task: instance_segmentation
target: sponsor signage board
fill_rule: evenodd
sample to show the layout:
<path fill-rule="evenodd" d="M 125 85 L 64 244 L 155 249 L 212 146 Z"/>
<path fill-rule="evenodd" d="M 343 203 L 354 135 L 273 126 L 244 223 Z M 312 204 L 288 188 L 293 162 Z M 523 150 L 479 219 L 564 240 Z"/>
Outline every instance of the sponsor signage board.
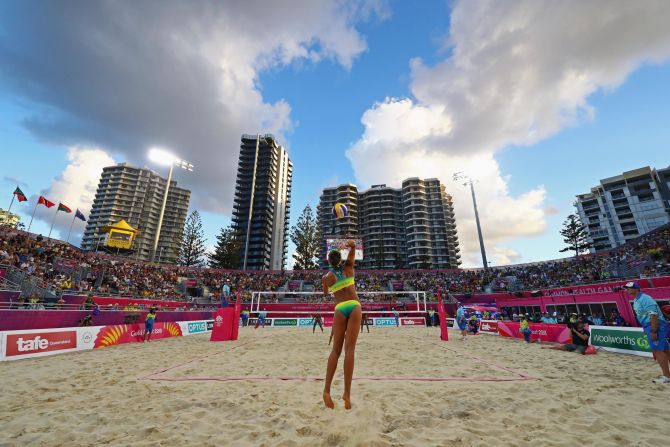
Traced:
<path fill-rule="evenodd" d="M 342 256 L 342 260 L 347 258 L 349 252 L 349 248 L 346 245 L 349 239 L 343 238 L 327 238 L 326 241 L 327 248 L 326 253 L 334 249 L 340 250 Z M 355 260 L 363 260 L 363 240 L 359 238 L 354 238 L 355 244 L 356 244 L 355 251 Z"/>
<path fill-rule="evenodd" d="M 266 327 L 270 327 L 273 326 L 273 318 L 266 318 L 265 321 L 265 325 Z M 248 325 L 253 326 L 256 324 L 257 320 L 257 318 L 249 318 L 248 323 Z"/>
<path fill-rule="evenodd" d="M 591 332 L 589 343 L 597 348 L 614 352 L 649 357 L 653 356 L 645 333 L 642 328 L 599 326 L 589 326 L 590 334 Z"/>
<path fill-rule="evenodd" d="M 0 332 L 0 361 L 15 360 L 86 350 L 126 343 L 138 342 L 142 341 L 144 333 L 144 324 L 97 326 L 86 327 L 7 331 Z M 184 321 L 180 322 L 155 322 L 152 339 L 189 335 L 188 331 L 181 328 L 188 328 L 188 323 L 209 323 L 206 321 Z M 213 325 L 213 320 L 208 321 Z"/>
<path fill-rule="evenodd" d="M 60 331 L 31 332 L 15 334 L 11 333 L 7 334 L 4 345 L 6 357 L 31 356 L 38 354 L 48 353 L 52 351 L 73 350 L 77 348 L 77 330 L 58 330 Z"/>
<path fill-rule="evenodd" d="M 187 325 L 187 333 L 190 334 L 202 333 L 207 332 L 207 322 L 205 321 L 197 321 L 195 322 L 188 322 Z"/>
<path fill-rule="evenodd" d="M 396 326 L 396 322 L 395 318 L 373 318 L 373 325 L 376 326 Z"/>
<path fill-rule="evenodd" d="M 400 325 L 403 326 L 424 326 L 426 325 L 424 317 L 401 317 L 400 320 Z"/>
<path fill-rule="evenodd" d="M 213 329 L 214 325 L 214 320 L 207 320 L 206 323 L 207 331 L 211 331 Z"/>
<path fill-rule="evenodd" d="M 313 325 L 313 321 L 312 318 L 298 318 L 298 326 L 303 327 L 307 326 L 311 326 Z"/>
<path fill-rule="evenodd" d="M 448 328 L 453 328 L 457 326 L 456 324 L 456 320 L 453 318 L 446 318 L 446 323 Z"/>
<path fill-rule="evenodd" d="M 498 320 L 481 320 L 479 326 L 479 332 L 481 333 L 495 335 L 499 335 L 498 328 Z"/>
<path fill-rule="evenodd" d="M 298 326 L 298 319 L 296 318 L 275 318 L 273 324 L 274 327 L 294 327 Z"/>

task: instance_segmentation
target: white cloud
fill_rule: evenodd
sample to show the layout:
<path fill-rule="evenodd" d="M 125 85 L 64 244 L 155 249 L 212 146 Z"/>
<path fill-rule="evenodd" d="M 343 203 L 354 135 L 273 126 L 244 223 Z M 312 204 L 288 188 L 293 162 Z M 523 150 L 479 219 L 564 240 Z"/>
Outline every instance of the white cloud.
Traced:
<path fill-rule="evenodd" d="M 52 237 L 58 233 L 62 239 L 67 236 L 76 208 L 81 211 L 88 217 L 103 168 L 115 164 L 114 160 L 105 152 L 99 148 L 79 147 L 70 147 L 67 154 L 68 164 L 62 173 L 54 179 L 49 187 L 41 192 L 46 198 L 56 203 L 56 207 L 48 209 L 42 206 L 37 207 L 35 218 L 45 221 L 49 226 L 56 215 Z M 72 228 L 72 235 L 69 241 L 75 243 L 80 239 L 86 224 L 76 218 Z M 54 214 L 59 201 L 72 209 L 72 214 L 61 212 Z"/>
<path fill-rule="evenodd" d="M 588 102 L 589 95 L 601 89 L 611 90 L 621 84 L 629 73 L 644 63 L 665 61 L 670 55 L 670 1 L 635 2 L 606 0 L 585 2 L 557 1 L 549 4 L 532 0 L 507 2 L 485 1 L 455 1 L 451 15 L 450 34 L 445 44 L 450 56 L 434 66 L 428 66 L 418 58 L 410 61 L 412 98 L 388 98 L 365 112 L 362 119 L 366 131 L 347 151 L 359 182 L 365 185 L 383 182 L 396 184 L 403 178 L 414 176 L 442 178 L 455 198 L 456 214 L 465 265 L 481 265 L 471 202 L 468 191 L 450 181 L 453 172 L 466 171 L 480 181 L 476 186 L 485 240 L 496 264 L 519 258 L 501 245 L 513 237 L 542 235 L 549 210 L 544 203 L 546 192 L 541 185 L 516 197 L 508 192 L 509 177 L 501 173 L 495 158 L 496 152 L 510 145 L 530 145 L 582 120 L 592 118 L 596 112 Z M 546 165 L 536 169 L 549 170 Z"/>
<path fill-rule="evenodd" d="M 146 148 L 155 145 L 167 147 L 194 164 L 198 173 L 178 175 L 179 185 L 193 189 L 192 206 L 202 210 L 229 213 L 232 205 L 240 137 L 242 133 L 273 133 L 287 146 L 286 135 L 292 131 L 291 106 L 283 100 L 268 102 L 263 97 L 259 73 L 290 64 L 334 60 L 347 70 L 367 48 L 365 37 L 354 27 L 359 21 L 389 16 L 385 1 L 375 0 L 345 2 L 340 0 L 242 1 L 224 2 L 218 1 L 179 2 L 147 0 L 139 3 L 113 2 L 88 2 L 69 8 L 49 2 L 36 5 L 18 4 L 0 18 L 3 38 L 0 42 L 0 79 L 14 95 L 33 102 L 35 112 L 26 118 L 25 126 L 40 138 L 63 145 L 82 144 L 99 146 L 109 153 L 141 166 L 146 164 Z"/>

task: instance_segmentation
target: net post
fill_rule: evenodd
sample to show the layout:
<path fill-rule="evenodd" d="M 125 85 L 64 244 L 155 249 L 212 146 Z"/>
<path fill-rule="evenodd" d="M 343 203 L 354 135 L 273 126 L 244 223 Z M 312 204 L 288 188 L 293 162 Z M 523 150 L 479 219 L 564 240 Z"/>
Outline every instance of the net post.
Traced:
<path fill-rule="evenodd" d="M 441 298 L 441 293 L 442 292 L 438 291 L 438 313 L 440 320 L 440 333 L 441 331 L 440 338 L 444 341 L 448 341 L 448 330 L 446 320 L 446 314 Z"/>

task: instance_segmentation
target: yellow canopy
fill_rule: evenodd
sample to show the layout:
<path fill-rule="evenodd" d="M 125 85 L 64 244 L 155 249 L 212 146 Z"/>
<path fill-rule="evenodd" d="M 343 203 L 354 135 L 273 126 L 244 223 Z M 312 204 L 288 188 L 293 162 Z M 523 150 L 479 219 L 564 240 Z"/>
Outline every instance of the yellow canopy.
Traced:
<path fill-rule="evenodd" d="M 139 231 L 130 226 L 123 218 L 121 220 L 114 224 L 103 227 L 101 231 L 105 233 L 109 232 L 112 230 L 119 230 L 131 232 L 136 236 L 139 232 Z"/>

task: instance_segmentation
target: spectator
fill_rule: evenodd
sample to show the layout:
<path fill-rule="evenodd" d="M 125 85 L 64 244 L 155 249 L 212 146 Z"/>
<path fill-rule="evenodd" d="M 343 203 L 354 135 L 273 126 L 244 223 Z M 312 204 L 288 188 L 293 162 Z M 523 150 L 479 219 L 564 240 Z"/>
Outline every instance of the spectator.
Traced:
<path fill-rule="evenodd" d="M 86 316 L 79 320 L 78 325 L 80 327 L 86 327 L 91 326 L 92 319 L 92 315 L 86 315 Z"/>
<path fill-rule="evenodd" d="M 523 335 L 524 339 L 526 343 L 530 343 L 531 341 L 531 336 L 532 332 L 529 326 L 529 322 L 527 318 L 525 317 L 521 320 L 519 330 Z"/>
<path fill-rule="evenodd" d="M 576 351 L 584 355 L 588 346 L 588 341 L 591 333 L 585 328 L 583 322 L 578 320 L 575 324 L 570 326 L 570 329 L 572 337 L 572 342 L 564 345 L 554 346 L 547 349 L 561 350 L 572 352 Z"/>
<path fill-rule="evenodd" d="M 668 331 L 667 322 L 657 302 L 649 296 L 641 292 L 640 287 L 637 282 L 628 282 L 624 287 L 628 294 L 634 299 L 633 304 L 633 308 L 637 318 L 644 330 L 651 350 L 662 371 L 663 375 L 656 379 L 651 382 L 658 384 L 670 384 L 670 344 L 667 339 Z"/>

